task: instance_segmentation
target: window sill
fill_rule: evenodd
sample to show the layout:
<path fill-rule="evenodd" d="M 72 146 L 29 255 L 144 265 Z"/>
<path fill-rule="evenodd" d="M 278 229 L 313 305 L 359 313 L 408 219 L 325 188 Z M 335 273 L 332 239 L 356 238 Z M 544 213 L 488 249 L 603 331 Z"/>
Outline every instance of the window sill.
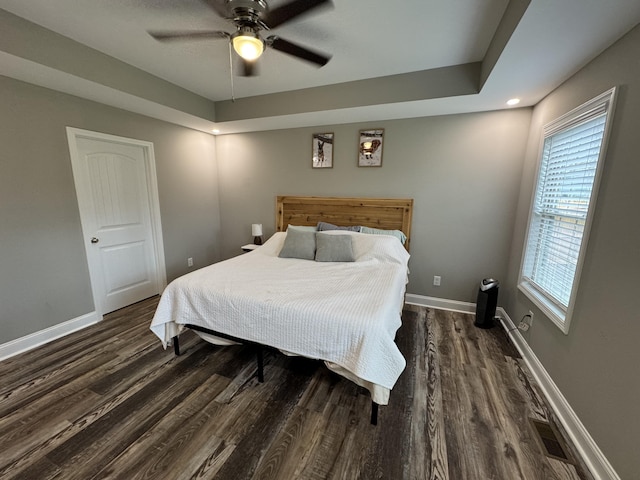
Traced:
<path fill-rule="evenodd" d="M 532 302 L 541 310 L 543 314 L 549 318 L 566 336 L 569 330 L 569 315 L 562 311 L 554 304 L 545 297 L 527 281 L 521 281 L 518 285 L 518 289 Z"/>

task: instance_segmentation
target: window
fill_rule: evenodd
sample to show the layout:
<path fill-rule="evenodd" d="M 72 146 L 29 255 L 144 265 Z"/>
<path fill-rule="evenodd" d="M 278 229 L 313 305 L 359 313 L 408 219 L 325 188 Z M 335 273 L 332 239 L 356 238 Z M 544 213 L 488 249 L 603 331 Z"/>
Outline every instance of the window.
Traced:
<path fill-rule="evenodd" d="M 593 213 L 599 177 L 601 172 L 615 89 L 611 89 L 544 127 L 542 148 L 537 181 L 532 202 L 521 270 L 519 288 L 555 323 L 566 333 L 568 332 L 573 304 L 579 281 L 580 269 L 586 247 L 590 222 Z"/>

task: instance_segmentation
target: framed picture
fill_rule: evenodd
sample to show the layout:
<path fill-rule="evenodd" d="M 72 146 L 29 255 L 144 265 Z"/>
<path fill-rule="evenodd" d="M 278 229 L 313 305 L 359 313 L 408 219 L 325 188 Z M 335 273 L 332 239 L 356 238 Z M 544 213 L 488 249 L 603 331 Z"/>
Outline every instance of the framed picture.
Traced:
<path fill-rule="evenodd" d="M 333 168 L 333 149 L 334 133 L 319 133 L 317 134 L 313 134 L 312 141 L 312 168 Z"/>
<path fill-rule="evenodd" d="M 382 166 L 383 142 L 384 129 L 372 129 L 370 130 L 361 130 L 359 140 L 358 167 L 378 167 Z"/>

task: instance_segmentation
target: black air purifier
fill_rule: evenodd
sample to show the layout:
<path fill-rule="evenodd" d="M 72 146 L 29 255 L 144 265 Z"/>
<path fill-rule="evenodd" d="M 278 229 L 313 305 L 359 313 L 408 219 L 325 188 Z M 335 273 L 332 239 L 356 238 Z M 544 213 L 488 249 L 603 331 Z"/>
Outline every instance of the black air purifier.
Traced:
<path fill-rule="evenodd" d="M 490 328 L 494 326 L 494 319 L 496 311 L 499 286 L 499 282 L 497 280 L 490 278 L 486 278 L 481 281 L 476 304 L 476 319 L 474 323 L 475 326 L 481 328 Z"/>

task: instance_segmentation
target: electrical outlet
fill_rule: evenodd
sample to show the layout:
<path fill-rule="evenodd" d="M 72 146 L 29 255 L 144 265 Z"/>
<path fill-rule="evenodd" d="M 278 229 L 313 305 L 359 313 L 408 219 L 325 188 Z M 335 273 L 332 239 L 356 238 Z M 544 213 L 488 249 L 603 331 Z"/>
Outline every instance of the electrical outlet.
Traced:
<path fill-rule="evenodd" d="M 433 285 L 436 286 L 440 286 L 441 284 L 441 276 L 434 276 L 433 281 Z"/>
<path fill-rule="evenodd" d="M 518 325 L 518 329 L 525 332 L 529 330 L 531 328 L 533 321 L 534 314 L 532 311 L 528 311 L 528 314 L 522 319 Z"/>
<path fill-rule="evenodd" d="M 193 265 L 193 258 L 191 257 L 190 256 L 187 260 L 187 265 L 188 267 L 192 267 Z"/>

